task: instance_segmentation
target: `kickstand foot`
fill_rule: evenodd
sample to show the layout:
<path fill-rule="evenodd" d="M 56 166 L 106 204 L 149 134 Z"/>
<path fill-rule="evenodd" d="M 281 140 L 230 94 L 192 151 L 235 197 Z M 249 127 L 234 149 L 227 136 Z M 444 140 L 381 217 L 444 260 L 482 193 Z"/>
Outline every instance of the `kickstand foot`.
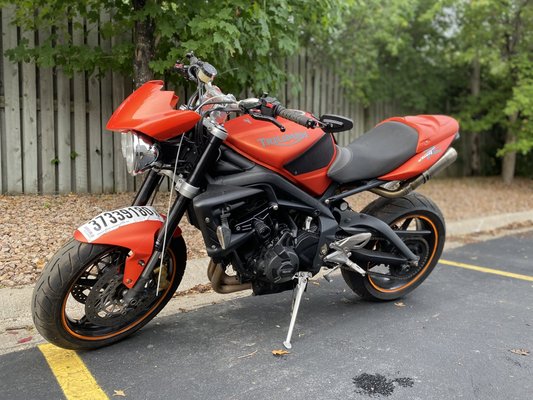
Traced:
<path fill-rule="evenodd" d="M 297 284 L 295 290 L 295 295 L 292 306 L 291 319 L 288 332 L 286 339 L 283 343 L 284 347 L 288 349 L 292 349 L 291 339 L 293 332 L 294 327 L 300 304 L 303 294 L 307 286 L 308 280 L 313 275 L 309 272 L 304 271 L 302 272 L 298 272 L 294 277 L 294 279 L 297 279 Z"/>

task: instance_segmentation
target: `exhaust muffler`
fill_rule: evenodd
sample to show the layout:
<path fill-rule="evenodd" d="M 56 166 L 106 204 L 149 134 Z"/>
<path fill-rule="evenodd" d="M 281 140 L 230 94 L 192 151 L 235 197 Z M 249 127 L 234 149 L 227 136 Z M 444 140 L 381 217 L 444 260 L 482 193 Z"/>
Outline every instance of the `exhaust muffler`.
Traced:
<path fill-rule="evenodd" d="M 402 185 L 396 190 L 391 191 L 380 187 L 369 189 L 372 192 L 378 195 L 388 198 L 396 198 L 404 196 L 408 194 L 429 180 L 434 176 L 454 162 L 457 158 L 457 152 L 454 148 L 450 147 L 442 157 L 426 171 L 413 180 Z"/>

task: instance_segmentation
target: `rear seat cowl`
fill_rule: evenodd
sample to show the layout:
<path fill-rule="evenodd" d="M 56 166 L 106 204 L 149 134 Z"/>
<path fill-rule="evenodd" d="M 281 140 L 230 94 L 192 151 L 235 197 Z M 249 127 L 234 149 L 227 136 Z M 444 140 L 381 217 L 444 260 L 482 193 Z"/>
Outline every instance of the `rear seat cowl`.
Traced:
<path fill-rule="evenodd" d="M 443 115 L 420 115 L 416 116 L 394 117 L 385 120 L 377 126 L 390 122 L 399 122 L 409 126 L 416 130 L 419 135 L 419 142 L 416 151 L 418 153 L 423 151 L 435 144 L 457 133 L 459 129 L 459 124 L 454 118 Z"/>

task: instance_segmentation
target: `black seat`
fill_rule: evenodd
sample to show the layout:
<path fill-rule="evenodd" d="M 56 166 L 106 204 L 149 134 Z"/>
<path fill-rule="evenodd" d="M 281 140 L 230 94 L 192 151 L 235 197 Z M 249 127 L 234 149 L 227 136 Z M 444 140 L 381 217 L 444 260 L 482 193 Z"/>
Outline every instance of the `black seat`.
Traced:
<path fill-rule="evenodd" d="M 417 130 L 403 123 L 391 121 L 378 125 L 345 147 L 337 147 L 337 155 L 327 174 L 333 180 L 339 183 L 344 183 L 375 178 L 385 174 L 395 169 L 415 155 L 418 142 L 418 134 Z"/>

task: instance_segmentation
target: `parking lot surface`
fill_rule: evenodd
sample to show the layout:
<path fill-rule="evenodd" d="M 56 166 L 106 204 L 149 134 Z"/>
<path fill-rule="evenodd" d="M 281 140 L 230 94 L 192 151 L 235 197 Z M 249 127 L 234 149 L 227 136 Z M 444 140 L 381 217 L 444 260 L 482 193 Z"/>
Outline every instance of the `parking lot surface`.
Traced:
<path fill-rule="evenodd" d="M 433 273 L 419 288 L 401 300 L 384 303 L 364 302 L 353 294 L 338 274 L 331 284 L 323 280 L 310 284 L 304 296 L 293 338 L 293 348 L 289 354 L 277 357 L 271 351 L 281 349 L 290 317 L 291 292 L 261 297 L 248 297 L 158 319 L 127 340 L 103 349 L 78 354 L 105 397 L 136 399 L 359 399 L 374 398 L 407 399 L 532 399 L 533 392 L 533 231 L 465 246 L 446 252 Z M 41 350 L 36 348 L 0 356 L 0 399 L 35 399 L 64 398 L 64 384 L 58 383 Z"/>

